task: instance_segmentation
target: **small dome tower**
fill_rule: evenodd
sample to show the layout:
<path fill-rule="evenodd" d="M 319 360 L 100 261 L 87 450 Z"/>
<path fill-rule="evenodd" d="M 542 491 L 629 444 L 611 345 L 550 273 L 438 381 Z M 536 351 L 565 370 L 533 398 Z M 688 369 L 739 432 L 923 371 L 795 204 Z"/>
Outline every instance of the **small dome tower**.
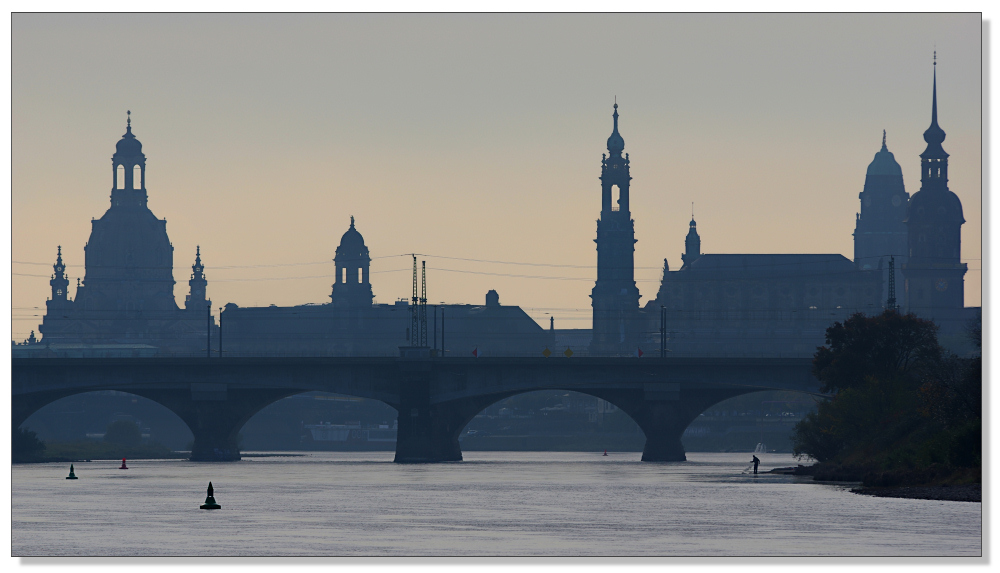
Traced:
<path fill-rule="evenodd" d="M 332 286 L 331 300 L 334 305 L 338 306 L 361 307 L 370 307 L 374 297 L 369 279 L 370 256 L 362 235 L 356 230 L 354 218 L 352 215 L 349 229 L 343 235 L 334 259 L 336 272 L 336 281 Z"/>

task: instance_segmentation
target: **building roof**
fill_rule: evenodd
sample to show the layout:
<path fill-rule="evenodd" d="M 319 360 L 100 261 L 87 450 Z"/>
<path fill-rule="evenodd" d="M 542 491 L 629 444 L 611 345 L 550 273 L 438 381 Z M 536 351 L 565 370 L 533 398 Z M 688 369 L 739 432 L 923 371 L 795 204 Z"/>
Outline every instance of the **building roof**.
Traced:
<path fill-rule="evenodd" d="M 713 278 L 762 278 L 838 274 L 856 272 L 855 264 L 841 254 L 703 254 L 687 265 L 684 270 L 678 272 L 677 276 Z"/>

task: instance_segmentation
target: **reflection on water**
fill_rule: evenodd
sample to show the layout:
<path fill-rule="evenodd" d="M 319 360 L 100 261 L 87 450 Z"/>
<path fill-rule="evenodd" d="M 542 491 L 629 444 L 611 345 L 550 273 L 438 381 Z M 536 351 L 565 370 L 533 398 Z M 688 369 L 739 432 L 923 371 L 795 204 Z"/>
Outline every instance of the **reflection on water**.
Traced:
<path fill-rule="evenodd" d="M 19 555 L 798 555 L 981 555 L 981 504 L 867 497 L 850 493 L 847 486 L 817 484 L 793 476 L 742 473 L 752 454 L 689 454 L 685 463 L 642 463 L 636 453 L 466 452 L 464 462 L 421 465 L 393 465 L 391 452 L 345 452 L 248 459 L 237 463 L 208 464 L 174 460 L 129 462 L 129 471 L 117 469 L 121 462 L 103 461 L 76 464 L 77 480 L 65 480 L 69 464 L 14 465 L 12 472 L 12 554 Z M 790 455 L 763 455 L 761 471 L 797 463 Z M 222 510 L 198 510 L 210 480 Z"/>

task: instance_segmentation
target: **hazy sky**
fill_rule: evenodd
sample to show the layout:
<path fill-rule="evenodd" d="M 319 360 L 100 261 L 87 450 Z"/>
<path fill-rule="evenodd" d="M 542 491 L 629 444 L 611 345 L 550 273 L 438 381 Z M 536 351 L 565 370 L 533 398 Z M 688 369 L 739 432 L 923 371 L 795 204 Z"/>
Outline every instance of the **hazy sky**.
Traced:
<path fill-rule="evenodd" d="M 656 295 L 664 257 L 677 269 L 693 201 L 704 253 L 839 253 L 852 258 L 854 223 L 867 166 L 880 147 L 884 128 L 911 195 L 919 190 L 919 155 L 930 118 L 932 51 L 938 50 L 939 123 L 947 133 L 950 185 L 964 205 L 962 256 L 968 263 L 966 305 L 981 304 L 981 23 L 980 15 L 860 15 L 12 15 L 12 337 L 21 340 L 40 323 L 57 245 L 61 245 L 73 284 L 81 276 L 91 221 L 109 207 L 114 146 L 124 130 L 126 109 L 146 155 L 149 206 L 166 224 L 173 245 L 177 301 L 182 307 L 196 245 L 200 245 L 214 305 L 244 305 L 322 303 L 329 300 L 335 250 L 353 214 L 373 257 L 371 279 L 378 303 L 411 295 L 409 252 L 427 254 L 429 301 L 481 304 L 488 289 L 497 289 L 502 304 L 518 304 L 547 326 L 549 312 L 559 328 L 589 328 L 600 198 L 599 173 L 616 95 L 632 171 L 631 203 L 636 232 L 636 276 L 643 303 Z"/>

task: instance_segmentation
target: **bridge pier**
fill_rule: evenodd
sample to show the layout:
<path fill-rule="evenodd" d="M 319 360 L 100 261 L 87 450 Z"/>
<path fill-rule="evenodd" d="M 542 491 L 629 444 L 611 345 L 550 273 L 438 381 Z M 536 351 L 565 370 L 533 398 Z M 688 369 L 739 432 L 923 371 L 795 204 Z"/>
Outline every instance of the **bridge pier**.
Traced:
<path fill-rule="evenodd" d="M 672 395 L 635 396 L 607 393 L 607 399 L 623 410 L 640 426 L 646 438 L 641 461 L 656 462 L 686 461 L 686 454 L 680 438 L 689 424 L 705 410 L 712 405 L 724 400 L 742 394 L 742 390 L 724 389 L 679 391 Z"/>
<path fill-rule="evenodd" d="M 461 415 L 456 413 L 456 409 L 442 404 L 430 404 L 429 381 L 425 379 L 406 380 L 400 390 L 400 403 L 396 405 L 398 413 L 397 441 L 394 463 L 425 463 L 463 460 L 458 436 L 465 424 L 460 424 Z"/>
<path fill-rule="evenodd" d="M 187 425 L 194 436 L 190 461 L 239 461 L 241 457 L 239 445 L 239 432 L 247 421 L 256 413 L 272 403 L 297 391 L 256 389 L 228 391 L 223 383 L 222 384 L 192 385 L 191 391 L 163 390 L 136 391 L 135 393 L 160 403 L 178 415 Z"/>

